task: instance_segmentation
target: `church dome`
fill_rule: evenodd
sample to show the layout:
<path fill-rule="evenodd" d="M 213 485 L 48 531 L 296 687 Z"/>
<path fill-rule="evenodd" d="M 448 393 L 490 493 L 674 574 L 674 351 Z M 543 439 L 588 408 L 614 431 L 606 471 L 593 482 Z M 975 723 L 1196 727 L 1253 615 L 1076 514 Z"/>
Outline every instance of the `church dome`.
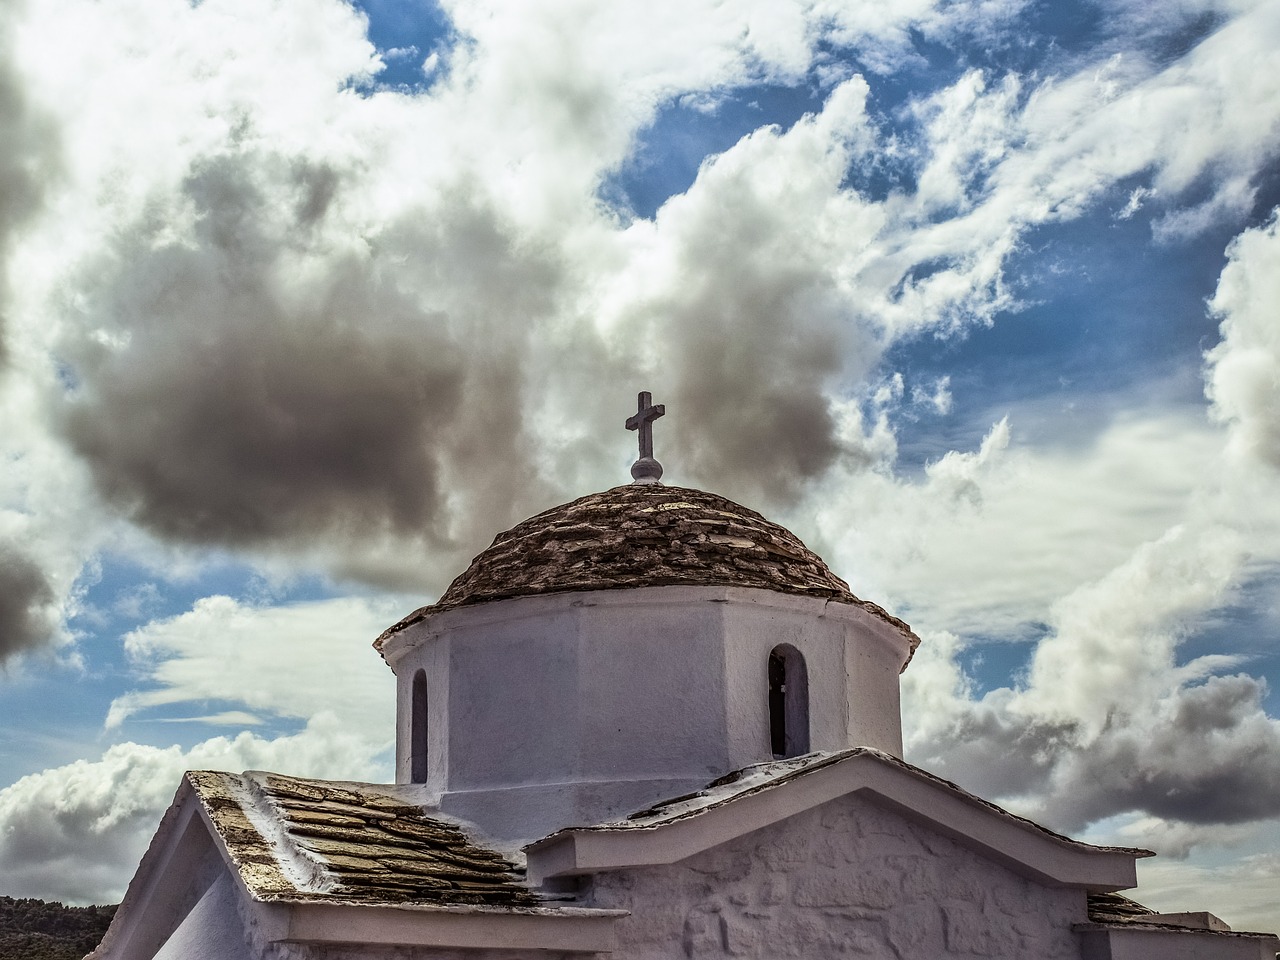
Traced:
<path fill-rule="evenodd" d="M 907 624 L 878 605 L 862 599 L 792 532 L 728 498 L 696 489 L 652 483 L 633 483 L 594 493 L 544 511 L 501 533 L 449 586 L 437 603 L 418 609 L 383 633 L 374 644 L 380 649 L 393 635 L 441 611 L 508 599 L 578 591 L 617 590 L 658 586 L 724 586 L 762 589 L 859 606 L 902 631 L 913 651 L 920 641 Z"/>
<path fill-rule="evenodd" d="M 500 534 L 447 589 L 433 610 L 548 593 L 674 585 L 751 587 L 857 604 L 846 583 L 795 535 L 757 513 L 726 498 L 699 490 L 658 484 L 631 484 L 588 495 L 539 514 Z"/>

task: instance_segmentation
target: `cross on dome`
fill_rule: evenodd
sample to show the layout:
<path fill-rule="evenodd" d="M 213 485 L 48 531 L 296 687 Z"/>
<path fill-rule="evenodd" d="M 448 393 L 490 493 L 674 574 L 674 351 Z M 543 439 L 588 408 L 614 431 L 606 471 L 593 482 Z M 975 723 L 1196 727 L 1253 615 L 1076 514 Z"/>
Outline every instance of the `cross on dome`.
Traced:
<path fill-rule="evenodd" d="M 638 430 L 639 450 L 640 458 L 631 466 L 631 473 L 635 484 L 647 484 L 658 483 L 663 473 L 662 465 L 653 457 L 652 422 L 665 415 L 665 404 L 652 405 L 650 392 L 644 391 L 638 394 L 637 413 L 626 421 L 625 427 L 629 430 Z"/>

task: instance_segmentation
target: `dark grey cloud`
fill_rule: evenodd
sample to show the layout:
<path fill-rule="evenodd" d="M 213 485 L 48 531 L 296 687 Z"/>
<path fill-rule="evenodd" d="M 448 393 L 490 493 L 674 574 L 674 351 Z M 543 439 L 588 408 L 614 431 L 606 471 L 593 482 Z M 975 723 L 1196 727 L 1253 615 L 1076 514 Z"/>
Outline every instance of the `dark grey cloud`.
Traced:
<path fill-rule="evenodd" d="M 196 217 L 193 241 L 164 242 L 165 216 L 149 215 L 124 234 L 110 254 L 82 271 L 83 292 L 94 325 L 65 340 L 61 348 L 78 384 L 60 404 L 60 428 L 86 462 L 103 497 L 131 519 L 167 539 L 240 548 L 365 543 L 396 536 L 447 556 L 479 549 L 498 523 L 511 523 L 537 490 L 523 439 L 523 350 L 529 327 L 508 321 L 513 302 L 535 312 L 554 273 L 537 252 L 518 251 L 498 218 L 464 183 L 438 206 L 366 238 L 364 249 L 337 253 L 314 239 L 343 184 L 335 170 L 252 155 L 203 162 L 187 179 L 183 192 Z M 406 581 L 421 585 L 422 570 L 405 570 Z"/>
<path fill-rule="evenodd" d="M 705 303 L 673 337 L 671 370 L 676 376 L 671 400 L 684 414 L 674 422 L 676 435 L 693 471 L 723 490 L 777 503 L 793 502 L 805 481 L 824 474 L 843 452 L 824 387 L 838 368 L 839 359 L 836 339 L 822 330 L 810 331 L 785 316 L 770 316 L 764 311 L 728 316 L 724 306 Z"/>
<path fill-rule="evenodd" d="M 6 332 L 9 291 L 6 284 L 4 267 L 18 231 L 39 208 L 48 180 L 54 175 L 56 166 L 56 139 L 52 125 L 33 108 L 25 94 L 22 83 L 12 64 L 12 23 L 20 5 L 19 0 L 0 0 L 0 365 L 4 362 L 8 353 Z"/>
<path fill-rule="evenodd" d="M 667 428 L 687 472 L 711 488 L 760 506 L 788 506 L 801 497 L 807 483 L 823 475 L 837 462 L 870 463 L 858 440 L 844 437 L 828 398 L 862 379 L 880 355 L 881 346 L 849 305 L 847 293 L 837 289 L 829 253 L 797 233 L 795 212 L 781 208 L 774 190 L 746 176 L 703 172 L 696 206 L 668 229 L 677 250 L 678 275 L 669 294 L 650 307 L 646 319 L 637 323 L 639 336 L 650 338 L 656 358 L 654 374 L 675 417 Z"/>
<path fill-rule="evenodd" d="M 984 796 L 1000 798 L 1047 825 L 1071 834 L 1112 816 L 1137 813 L 1198 826 L 1241 823 L 1280 816 L 1280 725 L 1266 716 L 1262 703 L 1266 682 L 1244 675 L 1211 678 L 1202 684 L 1182 689 L 1168 702 L 1141 714 L 1113 710 L 1100 734 L 1089 736 L 1075 724 L 1050 722 L 1001 710 L 997 704 L 976 703 L 944 733 L 914 749 L 912 759 Z"/>
<path fill-rule="evenodd" d="M 1280 729 L 1261 709 L 1266 683 L 1250 676 L 1213 677 L 1203 684 L 1182 691 L 1164 723 L 1138 726 L 1116 719 L 1091 748 L 1065 759 L 1054 795 L 1046 802 L 1045 811 L 1054 821 L 1075 828 L 1123 810 L 1137 810 L 1166 819 L 1195 824 L 1234 824 L 1280 815 Z"/>
<path fill-rule="evenodd" d="M 1043 795 L 1057 766 L 1079 742 L 1078 724 L 1065 721 L 1056 722 L 1030 718 L 1015 720 L 998 707 L 977 702 L 969 711 L 957 717 L 952 727 L 932 743 L 922 746 L 913 759 L 943 776 L 961 783 L 983 796 L 1010 798 Z"/>
<path fill-rule="evenodd" d="M 11 545 L 0 543 L 0 662 L 24 651 L 42 646 L 52 638 L 47 612 L 55 597 L 54 591 L 40 565 Z"/>

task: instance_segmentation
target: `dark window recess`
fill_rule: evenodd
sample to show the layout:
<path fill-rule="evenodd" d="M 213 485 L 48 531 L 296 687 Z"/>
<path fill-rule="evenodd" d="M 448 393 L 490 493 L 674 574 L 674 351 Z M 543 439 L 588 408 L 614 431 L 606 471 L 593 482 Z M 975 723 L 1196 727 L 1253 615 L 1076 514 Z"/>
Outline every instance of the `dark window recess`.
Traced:
<path fill-rule="evenodd" d="M 770 654 L 768 662 L 770 731 L 772 752 L 775 758 L 785 756 L 786 748 L 785 698 L 786 684 L 785 660 L 775 651 Z"/>
<path fill-rule="evenodd" d="M 427 679 L 424 670 L 418 670 L 413 678 L 411 696 L 411 720 L 410 743 L 411 783 L 425 783 L 427 779 L 428 763 Z"/>
<path fill-rule="evenodd" d="M 774 648 L 768 658 L 768 700 L 771 752 L 776 759 L 798 756 L 809 752 L 809 715 L 807 667 L 799 650 L 787 643 Z"/>

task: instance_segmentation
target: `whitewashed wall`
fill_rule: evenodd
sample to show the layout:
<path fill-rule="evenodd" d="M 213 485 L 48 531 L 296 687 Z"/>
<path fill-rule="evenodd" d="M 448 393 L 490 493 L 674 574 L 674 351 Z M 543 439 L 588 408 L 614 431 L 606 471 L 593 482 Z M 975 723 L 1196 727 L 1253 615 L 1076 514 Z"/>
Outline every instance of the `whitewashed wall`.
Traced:
<path fill-rule="evenodd" d="M 1085 892 L 1041 887 L 975 854 L 951 840 L 858 797 L 845 797 L 674 865 L 597 875 L 587 892 L 593 906 L 625 908 L 634 912 L 618 924 L 619 944 L 613 960 L 672 960 L 676 958 L 819 958 L 853 956 L 915 960 L 994 958 L 1009 960 L 1080 958 L 1080 948 L 1072 925 L 1086 920 Z"/>
<path fill-rule="evenodd" d="M 383 649 L 398 677 L 398 780 L 408 781 L 412 748 L 410 710 L 413 675 L 423 668 L 428 682 L 428 781 L 423 794 L 441 797 L 441 807 L 503 839 L 535 839 L 563 826 L 595 823 L 698 788 L 717 776 L 772 757 L 769 734 L 767 661 L 770 649 L 783 642 L 801 651 L 808 666 L 810 749 L 831 751 L 865 745 L 902 755 L 898 674 L 911 649 L 901 631 L 861 607 L 758 589 L 670 586 L 520 598 L 443 611 L 395 636 Z"/>

